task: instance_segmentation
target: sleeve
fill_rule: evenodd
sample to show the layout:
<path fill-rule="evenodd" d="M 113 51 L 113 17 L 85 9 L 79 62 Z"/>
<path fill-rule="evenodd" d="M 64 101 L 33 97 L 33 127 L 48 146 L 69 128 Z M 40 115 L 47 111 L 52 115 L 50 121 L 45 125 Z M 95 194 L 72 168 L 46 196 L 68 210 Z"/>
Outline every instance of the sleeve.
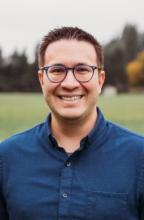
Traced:
<path fill-rule="evenodd" d="M 144 194 L 142 195 L 141 196 L 139 200 L 139 204 L 138 208 L 139 212 L 139 220 L 144 220 Z"/>
<path fill-rule="evenodd" d="M 2 161 L 0 158 L 0 220 L 9 220 L 8 213 L 6 208 L 6 204 L 3 196 L 2 187 Z"/>
<path fill-rule="evenodd" d="M 140 165 L 140 169 L 138 181 L 138 208 L 139 220 L 144 220 L 144 147 L 143 145 L 143 149 L 141 153 Z"/>

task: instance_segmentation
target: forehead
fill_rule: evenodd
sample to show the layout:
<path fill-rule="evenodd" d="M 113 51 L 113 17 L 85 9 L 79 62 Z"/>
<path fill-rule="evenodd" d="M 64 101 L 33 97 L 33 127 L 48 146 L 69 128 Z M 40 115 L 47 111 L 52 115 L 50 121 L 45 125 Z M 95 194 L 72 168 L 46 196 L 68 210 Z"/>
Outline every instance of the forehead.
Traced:
<path fill-rule="evenodd" d="M 82 63 L 84 62 L 92 64 L 96 64 L 97 57 L 95 49 L 93 45 L 88 42 L 84 41 L 80 41 L 72 39 L 71 40 L 67 40 L 63 39 L 64 40 L 59 40 L 50 44 L 46 49 L 44 57 L 44 64 L 49 64 L 58 63 L 63 63 L 74 64 L 80 62 L 78 63 Z"/>

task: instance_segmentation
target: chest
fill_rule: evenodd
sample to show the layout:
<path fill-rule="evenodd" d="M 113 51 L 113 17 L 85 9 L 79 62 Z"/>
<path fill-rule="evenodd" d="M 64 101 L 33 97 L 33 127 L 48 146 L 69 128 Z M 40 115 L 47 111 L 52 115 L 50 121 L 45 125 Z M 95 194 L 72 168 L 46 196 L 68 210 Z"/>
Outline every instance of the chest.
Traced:
<path fill-rule="evenodd" d="M 96 219 L 103 220 L 110 220 L 115 219 L 120 220 L 137 219 L 138 213 L 137 213 L 135 197 L 136 183 L 136 172 L 131 162 L 128 165 L 125 160 L 121 161 L 120 159 L 108 160 L 102 163 L 104 159 L 95 158 L 95 160 L 87 161 L 74 160 L 70 158 L 65 161 L 53 164 L 48 162 L 29 167 L 20 166 L 15 169 L 15 177 L 13 177 L 13 173 L 10 172 L 5 185 L 5 195 L 7 204 L 9 208 L 9 212 L 11 216 L 16 216 L 12 220 L 25 219 L 29 220 L 62 219 L 76 220 L 83 219 L 92 220 Z"/>

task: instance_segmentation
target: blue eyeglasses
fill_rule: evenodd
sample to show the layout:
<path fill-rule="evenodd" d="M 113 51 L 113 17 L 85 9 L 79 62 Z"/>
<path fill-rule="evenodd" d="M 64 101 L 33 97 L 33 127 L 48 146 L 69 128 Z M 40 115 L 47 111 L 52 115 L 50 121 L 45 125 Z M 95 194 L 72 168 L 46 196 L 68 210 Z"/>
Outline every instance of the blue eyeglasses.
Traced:
<path fill-rule="evenodd" d="M 40 70 L 45 71 L 46 74 L 49 80 L 54 83 L 59 83 L 63 81 L 66 77 L 69 71 L 70 70 L 71 70 L 75 78 L 78 82 L 82 82 L 83 83 L 87 82 L 91 80 L 94 74 L 95 70 L 101 71 L 100 70 L 102 69 L 96 66 L 92 66 L 84 64 L 79 64 L 71 68 L 65 66 L 61 64 L 57 64 L 49 66 L 41 67 Z"/>

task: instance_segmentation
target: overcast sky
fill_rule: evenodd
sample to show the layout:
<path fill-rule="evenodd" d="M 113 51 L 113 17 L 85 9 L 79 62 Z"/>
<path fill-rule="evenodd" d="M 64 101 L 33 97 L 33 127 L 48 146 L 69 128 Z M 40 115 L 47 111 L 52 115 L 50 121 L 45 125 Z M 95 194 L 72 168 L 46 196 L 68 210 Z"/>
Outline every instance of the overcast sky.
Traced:
<path fill-rule="evenodd" d="M 78 26 L 92 33 L 102 44 L 106 43 L 114 37 L 119 36 L 124 26 L 128 23 L 137 25 L 139 31 L 144 33 L 144 0 L 136 0 L 138 1 L 130 0 L 78 0 L 0 0 L 0 49 L 1 47 L 5 56 L 10 54 L 15 48 L 20 51 L 21 51 L 25 48 L 31 60 L 33 56 L 35 46 L 40 39 L 51 29 L 53 28 L 67 25 L 72 26 Z"/>

